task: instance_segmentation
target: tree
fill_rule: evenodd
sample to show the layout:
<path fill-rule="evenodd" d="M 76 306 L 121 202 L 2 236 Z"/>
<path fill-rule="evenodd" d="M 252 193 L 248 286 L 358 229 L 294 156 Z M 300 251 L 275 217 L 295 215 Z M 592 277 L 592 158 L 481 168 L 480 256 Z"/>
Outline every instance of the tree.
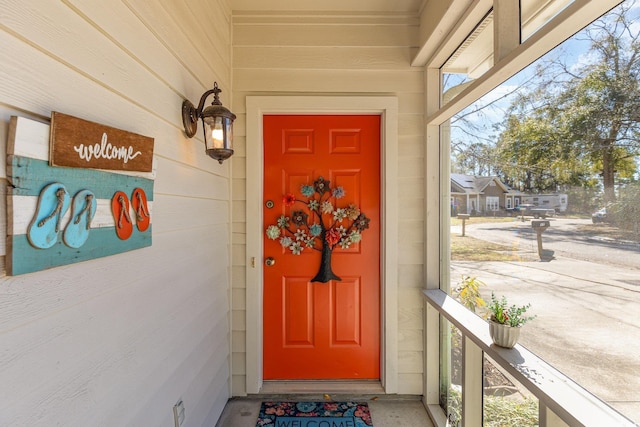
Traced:
<path fill-rule="evenodd" d="M 543 190 L 553 185 L 576 184 L 587 187 L 594 184 L 593 176 L 600 177 L 606 203 L 616 201 L 616 184 L 632 179 L 637 170 L 636 158 L 640 152 L 640 27 L 636 25 L 637 13 L 630 2 L 626 2 L 585 29 L 575 39 L 589 42 L 590 53 L 583 65 L 570 67 L 558 58 L 543 61 L 541 80 L 534 91 L 519 97 L 512 105 L 498 144 L 502 168 L 521 183 L 524 190 L 536 189 Z"/>
<path fill-rule="evenodd" d="M 640 235 L 640 203 L 637 202 L 640 200 L 640 182 L 634 182 L 625 187 L 616 203 L 611 206 L 607 211 L 611 211 L 613 218 L 618 225 L 625 229 L 630 230 L 637 236 Z"/>
<path fill-rule="evenodd" d="M 468 145 L 463 149 L 459 151 L 455 154 L 455 161 L 453 165 L 453 172 L 481 176 L 490 176 L 495 174 L 495 164 L 494 151 L 492 144 L 475 142 Z"/>
<path fill-rule="evenodd" d="M 575 147 L 567 146 L 561 132 L 557 129 L 549 118 L 550 110 L 546 108 L 539 108 L 527 114 L 513 112 L 506 119 L 504 132 L 500 135 L 497 145 L 497 157 L 499 161 L 501 171 L 500 175 L 504 182 L 516 189 L 527 192 L 567 191 L 568 188 L 576 186 L 591 187 L 597 185 L 597 181 L 588 178 L 592 175 L 589 165 L 584 161 L 584 157 Z"/>
<path fill-rule="evenodd" d="M 500 131 L 500 125 L 494 122 L 493 117 L 501 117 L 506 115 L 505 101 L 527 89 L 536 76 L 531 76 L 514 85 L 502 86 L 500 93 L 491 93 L 463 110 L 451 119 L 446 126 L 451 138 L 451 148 L 452 172 L 474 175 L 499 175 L 501 169 L 496 159 L 495 132 Z M 442 96 L 445 101 L 454 97 L 472 81 L 457 75 L 457 79 L 452 79 L 450 74 L 445 74 L 444 78 L 446 82 L 455 80 L 455 84 L 445 83 L 447 90 Z"/>

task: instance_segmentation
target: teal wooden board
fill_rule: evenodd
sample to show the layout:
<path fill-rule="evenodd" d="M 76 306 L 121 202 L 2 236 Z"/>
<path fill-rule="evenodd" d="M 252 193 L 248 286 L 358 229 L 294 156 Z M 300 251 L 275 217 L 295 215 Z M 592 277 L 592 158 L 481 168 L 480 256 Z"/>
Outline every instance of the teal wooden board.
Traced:
<path fill-rule="evenodd" d="M 111 199 L 116 191 L 122 191 L 130 195 L 135 188 L 141 188 L 145 191 L 148 201 L 153 201 L 153 191 L 154 181 L 150 179 L 89 169 L 54 167 L 49 166 L 49 162 L 26 157 L 12 155 L 7 157 L 8 177 L 10 181 L 10 194 L 25 196 L 38 196 L 43 188 L 48 184 L 55 182 L 63 183 L 70 194 L 76 194 L 79 190 L 90 189 L 98 199 Z"/>
<path fill-rule="evenodd" d="M 10 184 L 8 197 L 19 196 L 40 196 L 40 192 L 48 185 L 55 182 L 62 183 L 70 195 L 74 195 L 83 190 L 89 190 L 94 193 L 96 198 L 110 200 L 118 190 L 130 195 L 135 188 L 141 188 L 146 192 L 148 202 L 153 200 L 154 180 L 127 175 L 87 169 L 52 167 L 45 161 L 19 156 L 8 156 L 8 179 Z M 65 229 L 59 231 L 56 243 L 51 247 L 44 249 L 34 247 L 29 241 L 26 235 L 8 235 L 7 274 L 12 275 L 24 274 L 102 257 L 151 246 L 151 227 L 142 234 L 134 225 L 134 232 L 128 240 L 118 238 L 114 227 L 100 228 L 90 228 L 88 239 L 78 249 L 66 246 L 63 240 Z M 35 212 L 11 212 L 12 215 L 32 216 Z"/>
<path fill-rule="evenodd" d="M 16 275 L 29 273 L 46 269 L 112 255 L 145 247 L 151 246 L 152 242 L 151 226 L 143 234 L 136 229 L 128 240 L 122 240 L 117 237 L 114 227 L 91 229 L 88 239 L 81 247 L 76 249 L 68 247 L 63 243 L 61 230 L 57 243 L 52 247 L 47 249 L 38 249 L 30 245 L 26 235 L 19 235 L 9 236 L 9 245 L 12 249 L 8 255 L 7 270 L 8 275 Z"/>

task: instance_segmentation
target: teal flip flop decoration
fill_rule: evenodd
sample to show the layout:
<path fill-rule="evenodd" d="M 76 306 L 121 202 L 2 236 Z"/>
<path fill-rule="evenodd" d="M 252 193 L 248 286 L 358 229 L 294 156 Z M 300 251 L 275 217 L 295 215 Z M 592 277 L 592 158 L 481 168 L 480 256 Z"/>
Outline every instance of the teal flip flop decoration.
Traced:
<path fill-rule="evenodd" d="M 97 201 L 94 194 L 89 190 L 84 189 L 77 193 L 74 197 L 71 204 L 72 214 L 69 222 L 65 229 L 63 237 L 65 244 L 72 248 L 80 248 L 88 239 L 92 221 L 96 213 L 97 207 Z"/>
<path fill-rule="evenodd" d="M 31 245 L 37 248 L 44 249 L 50 248 L 56 244 L 61 226 L 61 219 L 68 210 L 70 202 L 70 197 L 64 185 L 60 183 L 53 183 L 44 187 L 40 193 L 36 210 L 33 219 L 28 228 L 27 235 L 29 241 Z"/>

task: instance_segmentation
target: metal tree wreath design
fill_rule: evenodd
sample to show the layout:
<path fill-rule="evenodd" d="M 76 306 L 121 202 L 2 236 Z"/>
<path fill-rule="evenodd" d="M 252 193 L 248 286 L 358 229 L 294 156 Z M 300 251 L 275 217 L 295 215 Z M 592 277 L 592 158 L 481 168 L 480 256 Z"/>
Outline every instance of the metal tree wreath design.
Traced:
<path fill-rule="evenodd" d="M 331 280 L 342 280 L 332 272 L 331 261 L 332 251 L 337 247 L 345 249 L 361 240 L 361 233 L 369 227 L 370 219 L 354 204 L 350 204 L 346 207 L 338 208 L 335 201 L 344 197 L 346 191 L 341 187 L 330 188 L 330 182 L 319 176 L 311 185 L 301 185 L 300 192 L 307 200 L 299 200 L 290 192 L 283 197 L 283 204 L 288 207 L 298 203 L 306 205 L 310 214 L 302 210 L 293 210 L 290 216 L 281 215 L 277 220 L 276 225 L 267 226 L 266 233 L 268 238 L 274 240 L 279 239 L 279 243 L 285 248 L 289 249 L 294 255 L 300 255 L 305 249 L 309 249 L 321 251 L 321 262 L 318 274 L 310 281 L 325 283 Z"/>

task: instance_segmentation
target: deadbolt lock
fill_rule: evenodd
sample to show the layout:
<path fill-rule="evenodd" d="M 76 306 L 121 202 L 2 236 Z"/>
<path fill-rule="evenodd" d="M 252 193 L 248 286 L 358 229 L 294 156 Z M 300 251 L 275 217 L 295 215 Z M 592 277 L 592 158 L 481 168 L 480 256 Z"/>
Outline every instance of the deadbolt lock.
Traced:
<path fill-rule="evenodd" d="M 276 262 L 274 258 L 270 257 L 267 257 L 265 261 L 265 265 L 269 267 L 274 266 Z"/>

